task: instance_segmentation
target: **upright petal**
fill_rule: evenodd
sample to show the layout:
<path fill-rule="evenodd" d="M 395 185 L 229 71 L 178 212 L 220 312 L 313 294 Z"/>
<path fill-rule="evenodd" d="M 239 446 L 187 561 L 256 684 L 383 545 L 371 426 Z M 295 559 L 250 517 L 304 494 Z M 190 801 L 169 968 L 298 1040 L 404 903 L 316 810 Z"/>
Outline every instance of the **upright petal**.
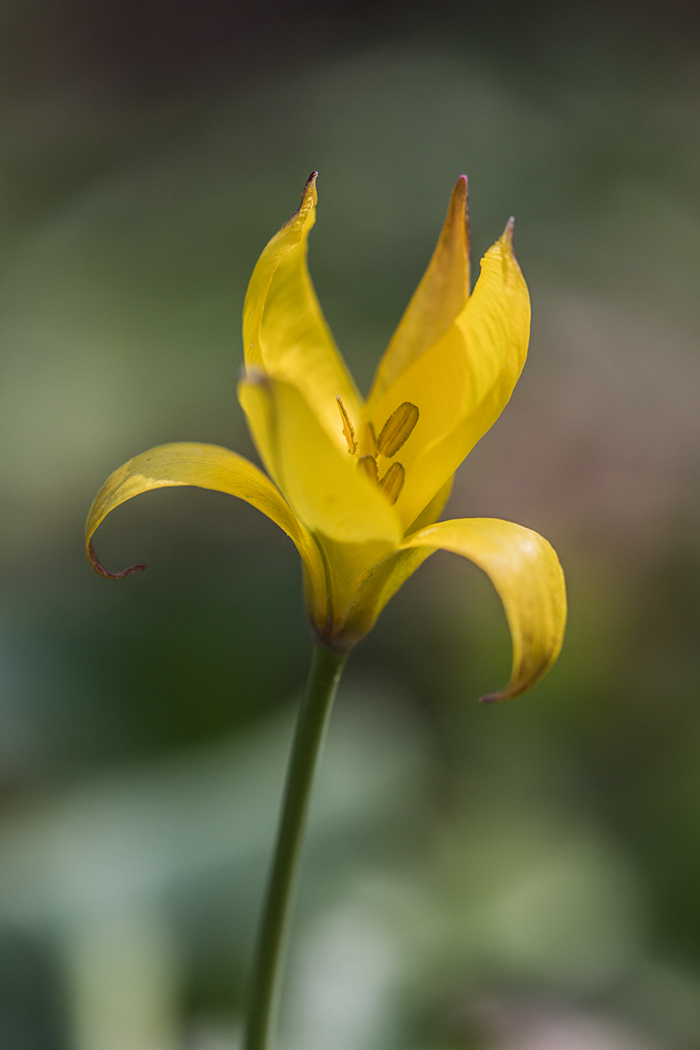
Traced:
<path fill-rule="evenodd" d="M 246 363 L 297 386 L 304 394 L 328 432 L 340 446 L 343 441 L 342 434 L 337 436 L 338 411 L 336 399 L 339 394 L 356 426 L 359 420 L 360 399 L 352 379 L 337 349 L 316 297 L 307 268 L 307 245 L 309 233 L 315 221 L 316 189 L 314 172 L 305 187 L 299 209 L 266 246 L 255 268 L 248 287 L 243 311 L 243 337 Z"/>
<path fill-rule="evenodd" d="M 496 519 L 476 518 L 436 523 L 410 536 L 402 545 L 402 549 L 421 547 L 448 550 L 471 560 L 489 576 L 504 606 L 513 641 L 513 662 L 510 682 L 502 691 L 481 698 L 486 702 L 502 701 L 518 696 L 534 685 L 553 664 L 561 649 L 566 621 L 566 593 L 563 573 L 555 551 L 545 539 L 535 532 L 516 524 Z"/>
<path fill-rule="evenodd" d="M 406 483 L 396 506 L 407 529 L 503 410 L 510 397 L 526 359 L 529 331 L 530 312 L 527 288 L 512 250 L 512 220 L 502 236 L 482 258 L 481 273 L 471 297 L 445 335 L 405 369 L 383 394 L 367 403 L 367 415 L 376 430 L 399 404 L 408 401 L 417 406 L 420 414 L 416 427 L 399 453 L 406 472 Z"/>
<path fill-rule="evenodd" d="M 98 560 L 92 545 L 93 534 L 105 517 L 119 505 L 141 493 L 161 487 L 194 486 L 238 496 L 264 513 L 282 529 L 294 542 L 303 560 L 308 606 L 315 619 L 322 624 L 326 615 L 326 591 L 324 567 L 318 548 L 306 529 L 296 518 L 276 488 L 260 470 L 244 458 L 222 447 L 207 444 L 175 443 L 156 447 L 130 460 L 109 477 L 98 494 L 90 510 L 86 525 L 86 549 L 93 567 L 106 578 L 117 578 L 146 567 L 141 565 L 116 573 L 107 572 Z"/>
<path fill-rule="evenodd" d="M 469 293 L 469 233 L 466 176 L 462 175 L 453 190 L 445 222 L 437 245 L 429 265 L 400 322 L 378 366 L 370 396 L 371 400 L 379 398 L 402 372 L 445 334 L 466 303 Z"/>
<path fill-rule="evenodd" d="M 344 439 L 341 447 L 327 434 L 301 392 L 293 385 L 252 369 L 238 386 L 239 399 L 246 413 L 250 429 L 263 462 L 299 519 L 314 533 L 319 533 L 341 543 L 362 544 L 372 541 L 382 541 L 390 550 L 398 544 L 402 531 L 395 510 L 363 471 L 358 470 L 355 457 L 350 455 Z M 341 419 L 335 406 L 335 426 L 342 438 Z"/>
<path fill-rule="evenodd" d="M 406 534 L 409 535 L 437 521 L 442 513 L 452 491 L 454 481 L 454 477 L 450 476 L 447 481 L 442 487 L 424 507 L 416 519 L 409 525 Z"/>

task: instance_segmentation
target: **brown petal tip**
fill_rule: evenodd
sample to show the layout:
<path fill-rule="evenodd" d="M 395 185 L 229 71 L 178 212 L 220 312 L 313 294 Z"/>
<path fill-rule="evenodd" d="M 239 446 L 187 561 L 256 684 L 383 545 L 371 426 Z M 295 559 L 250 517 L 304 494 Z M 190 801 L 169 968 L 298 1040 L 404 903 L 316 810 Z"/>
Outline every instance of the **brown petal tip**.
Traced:
<path fill-rule="evenodd" d="M 502 693 L 491 693 L 480 697 L 479 702 L 483 704 L 489 705 L 494 704 L 501 702 L 504 698 Z"/>
<path fill-rule="evenodd" d="M 455 220 L 460 213 L 466 213 L 467 209 L 468 189 L 468 179 L 466 175 L 462 174 L 458 178 L 452 191 L 450 203 L 450 210 L 453 211 Z"/>
<path fill-rule="evenodd" d="M 443 232 L 449 228 L 456 229 L 462 223 L 466 240 L 466 248 L 468 254 L 470 241 L 468 194 L 468 177 L 463 173 L 458 179 L 452 192 L 448 214 Z"/>
<path fill-rule="evenodd" d="M 104 567 L 97 556 L 93 546 L 92 541 L 90 541 L 87 548 L 88 557 L 93 568 L 96 572 L 105 578 L 115 580 L 124 578 L 128 576 L 146 569 L 147 564 L 136 564 L 120 572 L 115 573 L 111 572 Z"/>
<path fill-rule="evenodd" d="M 318 172 L 313 170 L 304 186 L 299 207 L 283 226 L 283 230 L 294 224 L 299 218 L 307 213 L 309 208 L 315 203 L 316 199 L 315 185 Z"/>
<path fill-rule="evenodd" d="M 318 171 L 312 171 L 304 186 L 299 211 L 301 211 L 307 199 L 315 190 L 315 186 L 318 175 Z"/>

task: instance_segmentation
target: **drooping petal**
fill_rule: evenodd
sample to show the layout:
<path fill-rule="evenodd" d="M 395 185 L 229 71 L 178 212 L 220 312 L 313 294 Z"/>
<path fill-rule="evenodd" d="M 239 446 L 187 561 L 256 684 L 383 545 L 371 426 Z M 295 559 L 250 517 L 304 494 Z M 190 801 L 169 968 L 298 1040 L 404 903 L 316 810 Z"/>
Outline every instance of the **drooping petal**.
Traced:
<path fill-rule="evenodd" d="M 453 321 L 461 313 L 469 294 L 469 233 L 466 176 L 462 175 L 453 190 L 445 222 L 437 245 L 429 265 L 400 322 L 378 366 L 370 396 L 371 400 L 378 399 L 410 364 L 445 335 Z"/>
<path fill-rule="evenodd" d="M 299 390 L 294 386 L 253 369 L 239 384 L 238 392 L 250 429 L 263 462 L 297 516 L 311 532 L 321 534 L 341 543 L 358 544 L 379 541 L 394 549 L 401 538 L 401 526 L 393 508 L 363 470 L 357 470 L 357 459 L 349 453 L 344 439 L 340 448 L 329 436 Z M 337 430 L 341 430 L 337 407 L 334 407 Z"/>
<path fill-rule="evenodd" d="M 337 349 L 316 297 L 307 268 L 307 243 L 309 233 L 315 221 L 316 189 L 314 172 L 305 187 L 300 208 L 267 245 L 256 265 L 247 290 L 243 315 L 243 337 L 246 364 L 260 369 L 279 379 L 292 383 L 300 389 L 328 432 L 339 445 L 344 439 L 338 432 L 338 408 L 336 398 L 340 395 L 353 422 L 358 426 L 360 415 L 360 399 L 353 381 Z"/>
<path fill-rule="evenodd" d="M 401 544 L 403 549 L 419 547 L 448 550 L 471 560 L 489 576 L 504 606 L 511 633 L 513 646 L 513 662 L 510 682 L 502 691 L 481 698 L 486 702 L 502 701 L 518 696 L 534 685 L 553 664 L 561 649 L 566 621 L 566 597 L 564 576 L 556 554 L 548 542 L 536 532 L 513 523 L 497 519 L 477 518 L 439 522 L 412 535 Z"/>
<path fill-rule="evenodd" d="M 271 482 L 259 469 L 244 458 L 220 446 L 192 443 L 177 443 L 159 446 L 131 459 L 108 478 L 93 503 L 86 524 L 86 549 L 93 567 L 106 578 L 117 578 L 146 567 L 135 566 L 121 573 L 110 573 L 102 566 L 94 552 L 92 541 L 94 532 L 107 515 L 119 505 L 139 494 L 156 488 L 180 486 L 193 486 L 222 492 L 239 497 L 263 512 L 291 538 L 302 557 L 309 610 L 322 623 L 326 614 L 325 603 L 326 589 L 323 562 L 317 546 L 305 527 L 298 521 L 285 501 Z"/>
<path fill-rule="evenodd" d="M 367 415 L 376 430 L 403 401 L 417 405 L 420 415 L 414 430 L 399 453 L 406 472 L 406 483 L 396 506 L 407 529 L 503 410 L 510 397 L 526 359 L 529 331 L 530 312 L 527 288 L 512 250 L 512 221 L 503 234 L 482 259 L 481 273 L 471 297 L 446 334 L 405 369 L 382 395 L 368 402 Z"/>

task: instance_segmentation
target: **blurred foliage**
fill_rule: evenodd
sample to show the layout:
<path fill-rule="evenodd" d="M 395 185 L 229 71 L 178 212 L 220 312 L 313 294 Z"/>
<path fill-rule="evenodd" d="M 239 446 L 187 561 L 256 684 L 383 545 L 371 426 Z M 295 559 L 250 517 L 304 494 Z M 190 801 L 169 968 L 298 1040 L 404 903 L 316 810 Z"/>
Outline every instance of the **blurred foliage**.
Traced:
<path fill-rule="evenodd" d="M 0 220 L 4 242 L 0 268 L 0 841 L 0 1044 L 8 1050 L 150 1050 L 230 1048 L 233 1041 L 295 702 L 310 650 L 296 555 L 283 536 L 249 508 L 211 493 L 163 490 L 124 507 L 101 528 L 98 551 L 111 568 L 146 560 L 149 572 L 116 585 L 93 576 L 81 552 L 82 523 L 92 497 L 110 470 L 151 444 L 188 439 L 221 443 L 254 457 L 235 396 L 242 297 L 259 250 L 294 209 L 308 171 L 319 168 L 319 221 L 311 240 L 311 272 L 339 344 L 364 387 L 429 257 L 456 175 L 470 174 L 475 263 L 514 212 L 517 249 L 534 300 L 531 357 L 510 406 L 460 471 L 449 515 L 500 515 L 542 531 L 560 552 L 572 599 L 569 633 L 560 662 L 530 696 L 495 710 L 478 707 L 474 698 L 504 682 L 510 660 L 501 606 L 477 571 L 439 555 L 411 579 L 352 658 L 319 782 L 285 1002 L 287 1050 L 516 1048 L 653 1046 L 689 1050 L 700 1046 L 700 557 L 698 529 L 700 459 L 698 29 L 694 4 L 380 4 L 200 3 L 8 3 L 0 10 Z"/>

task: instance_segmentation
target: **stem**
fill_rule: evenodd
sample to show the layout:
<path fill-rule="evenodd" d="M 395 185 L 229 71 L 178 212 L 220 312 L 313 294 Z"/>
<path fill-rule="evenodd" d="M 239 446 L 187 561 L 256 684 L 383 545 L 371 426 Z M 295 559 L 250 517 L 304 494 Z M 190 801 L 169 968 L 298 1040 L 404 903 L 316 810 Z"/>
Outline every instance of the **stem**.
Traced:
<path fill-rule="evenodd" d="M 336 690 L 347 656 L 317 642 L 315 647 L 305 693 L 299 710 L 289 763 L 283 804 L 276 847 L 257 941 L 256 954 L 249 995 L 243 1050 L 268 1050 L 276 1015 L 289 925 L 313 778 Z"/>

